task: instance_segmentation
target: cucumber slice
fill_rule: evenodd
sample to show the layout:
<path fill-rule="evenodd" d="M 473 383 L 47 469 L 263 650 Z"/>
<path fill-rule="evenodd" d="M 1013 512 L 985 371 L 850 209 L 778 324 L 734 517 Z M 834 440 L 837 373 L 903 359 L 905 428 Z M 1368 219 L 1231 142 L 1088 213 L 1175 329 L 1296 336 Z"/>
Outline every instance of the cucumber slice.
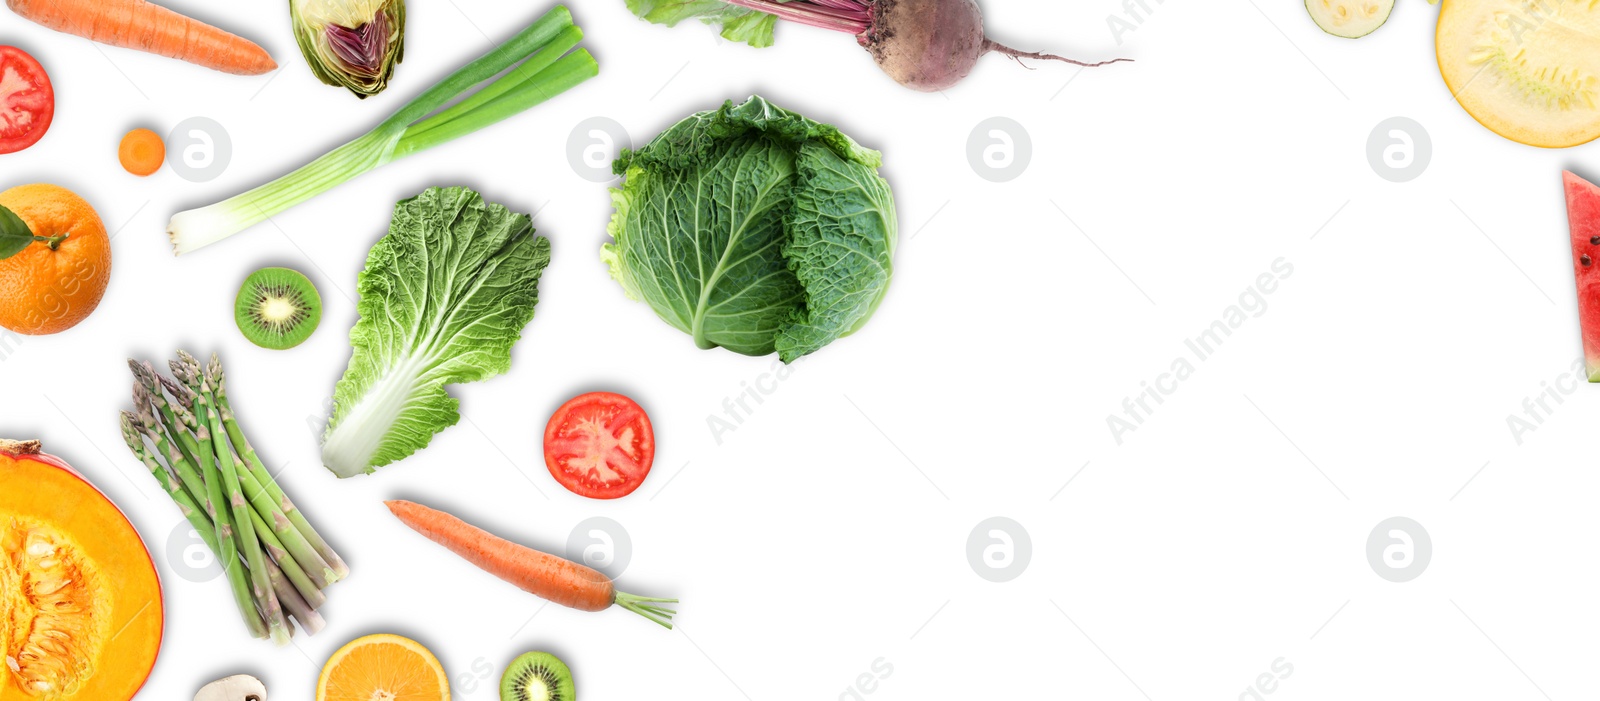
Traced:
<path fill-rule="evenodd" d="M 1590 0 L 1445 0 L 1436 29 L 1436 51 L 1440 71 L 1452 95 L 1469 114 L 1490 130 L 1517 142 L 1540 147 L 1569 147 L 1600 138 L 1600 40 L 1600 4 Z"/>
<path fill-rule="evenodd" d="M 1335 36 L 1354 39 L 1370 34 L 1387 21 L 1394 7 L 1394 0 L 1305 0 L 1307 11 L 1318 26 L 1326 32 Z"/>

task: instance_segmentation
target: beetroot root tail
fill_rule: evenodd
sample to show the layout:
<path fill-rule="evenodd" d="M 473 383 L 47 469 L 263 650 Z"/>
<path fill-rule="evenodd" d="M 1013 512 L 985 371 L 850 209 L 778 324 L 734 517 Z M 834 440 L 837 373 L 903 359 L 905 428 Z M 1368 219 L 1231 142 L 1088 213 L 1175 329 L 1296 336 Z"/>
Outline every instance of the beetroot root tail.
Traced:
<path fill-rule="evenodd" d="M 1022 59 L 1053 60 L 1084 67 L 1097 67 L 1120 62 L 1133 62 L 1133 59 L 1125 58 L 1119 58 L 1096 62 L 1085 62 L 1056 55 L 1036 52 L 1025 52 L 985 39 L 985 51 L 1003 54 L 1015 60 L 1021 65 Z"/>

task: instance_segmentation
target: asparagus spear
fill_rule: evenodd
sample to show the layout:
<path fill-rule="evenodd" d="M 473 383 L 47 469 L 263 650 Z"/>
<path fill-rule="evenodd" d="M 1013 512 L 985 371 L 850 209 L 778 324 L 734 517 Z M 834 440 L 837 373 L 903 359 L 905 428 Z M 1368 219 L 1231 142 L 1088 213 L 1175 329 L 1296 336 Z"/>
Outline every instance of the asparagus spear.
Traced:
<path fill-rule="evenodd" d="M 134 398 L 136 410 L 147 403 L 152 406 L 174 436 L 183 439 L 176 442 L 175 446 L 192 465 L 199 465 L 196 453 L 196 443 L 192 436 L 178 429 L 178 418 L 168 401 L 162 389 L 172 381 L 158 375 L 150 363 L 128 359 L 128 365 L 136 379 L 136 388 Z M 183 406 L 192 406 L 192 401 L 185 400 L 181 385 L 172 382 L 173 387 L 167 387 Z M 137 388 L 141 388 L 145 391 L 141 394 Z M 192 425 L 184 425 L 192 430 Z"/>
<path fill-rule="evenodd" d="M 178 505 L 180 510 L 205 543 L 216 553 L 220 551 L 212 523 L 205 513 L 198 508 L 191 495 L 179 481 L 173 479 L 173 471 L 182 472 L 175 464 L 171 472 L 162 466 L 147 450 L 142 438 L 150 436 L 147 432 L 139 431 L 136 421 L 153 421 L 153 417 L 137 416 L 123 411 L 122 418 L 124 438 L 130 448 L 158 480 Z M 292 614 L 311 635 L 324 628 L 325 622 L 296 590 L 285 581 L 287 574 L 270 561 L 267 566 L 275 590 Z M 251 612 L 259 616 L 258 612 L 252 607 Z"/>
<path fill-rule="evenodd" d="M 304 537 L 269 494 L 248 471 L 239 471 L 238 475 L 241 488 L 246 499 L 252 505 L 252 523 L 262 541 L 270 550 L 274 548 L 280 553 L 285 552 L 297 562 L 317 589 L 325 588 L 339 578 L 333 569 Z M 281 561 L 282 557 L 274 553 L 273 558 Z M 235 463 L 240 462 L 235 455 Z"/>
<path fill-rule="evenodd" d="M 177 503 L 181 512 L 218 557 L 225 572 L 237 572 L 240 567 L 228 565 L 238 563 L 237 558 L 224 559 L 212 522 L 180 486 L 176 479 L 154 459 L 133 426 L 133 414 L 122 412 L 122 430 L 125 441 L 136 457 L 141 460 Z M 265 637 L 265 625 L 257 611 L 243 578 L 230 576 L 229 580 L 234 593 L 236 603 L 255 637 Z"/>
<path fill-rule="evenodd" d="M 335 576 L 329 579 L 330 583 L 348 576 L 349 568 L 331 547 L 316 531 L 273 479 L 245 437 L 236 419 L 226 394 L 224 374 L 218 362 L 214 389 L 216 402 L 229 438 L 248 466 L 250 474 L 281 508 L 282 512 L 322 558 L 330 565 Z"/>
<path fill-rule="evenodd" d="M 258 512 L 252 511 L 251 520 L 262 543 L 269 555 L 281 568 L 284 575 L 311 609 L 320 608 L 326 601 L 325 595 L 269 527 Z M 204 500 L 205 486 L 199 473 L 163 433 L 148 405 L 139 405 L 135 428 L 154 443 L 158 454 L 165 452 L 169 457 L 167 463 L 178 476 L 183 485 L 196 500 Z M 315 632 L 315 628 L 302 617 L 301 623 L 311 632 Z M 140 394 L 136 391 L 136 403 Z"/>
<path fill-rule="evenodd" d="M 269 559 L 266 564 L 271 585 L 281 604 L 291 618 L 285 620 L 290 636 L 294 632 L 293 621 L 297 621 L 305 628 L 308 635 L 313 635 L 321 630 L 325 624 L 324 620 L 293 586 L 286 582 L 286 574 Z"/>
<path fill-rule="evenodd" d="M 263 542 L 275 546 L 281 555 L 275 553 L 274 558 L 290 557 L 301 564 L 305 573 L 317 589 L 325 588 L 338 579 L 336 572 L 312 547 L 275 506 L 267 492 L 252 480 L 242 479 L 245 473 L 241 472 L 241 491 L 252 507 L 253 524 Z"/>
<path fill-rule="evenodd" d="M 270 556 L 268 563 L 270 569 L 274 562 L 278 564 L 298 595 L 298 599 L 311 609 L 317 609 L 326 603 L 326 596 L 310 578 L 304 569 L 292 556 L 288 556 L 282 545 L 257 513 L 252 511 L 251 520 L 258 534 L 262 536 L 262 544 Z M 296 614 L 307 627 L 310 633 L 316 632 L 304 617 Z M 279 596 L 281 601 L 284 597 L 280 591 Z M 319 624 L 315 629 L 321 629 Z"/>
<path fill-rule="evenodd" d="M 224 496 L 224 481 L 218 468 L 209 427 L 204 421 L 195 420 L 190 426 L 198 446 L 197 453 L 207 492 L 208 512 L 215 526 L 216 537 L 220 547 L 219 560 L 233 587 L 236 597 L 242 592 L 246 600 L 238 602 L 242 611 L 253 610 L 256 602 L 246 581 L 244 568 L 237 566 L 239 551 L 234 536 L 231 514 Z M 256 616 L 246 616 L 253 635 L 258 638 L 267 637 L 267 629 Z M 176 365 L 172 368 L 177 373 L 179 369 Z"/>
<path fill-rule="evenodd" d="M 287 643 L 288 637 L 281 606 L 270 586 L 270 579 L 265 569 L 264 556 L 249 516 L 250 506 L 243 496 L 233 452 L 228 445 L 219 414 L 215 411 L 212 389 L 214 370 L 200 368 L 197 360 L 181 350 L 179 354 L 187 372 L 186 380 L 197 395 L 195 413 L 209 429 L 210 442 L 216 459 L 215 464 L 226 493 L 226 503 L 232 512 L 234 533 L 240 550 L 244 553 L 251 579 L 252 591 L 268 622 L 269 631 L 275 643 L 282 645 Z M 213 355 L 212 367 L 219 363 Z"/>
<path fill-rule="evenodd" d="M 194 525 L 203 520 L 206 525 L 205 530 L 212 530 L 210 520 L 202 513 L 197 513 L 199 508 L 172 473 L 156 461 L 144 443 L 142 435 L 136 428 L 137 419 L 132 412 L 124 411 L 120 414 L 122 434 L 125 442 L 136 457 L 140 459 L 166 491 L 177 503 L 184 516 Z"/>
<path fill-rule="evenodd" d="M 238 473 L 246 497 L 260 514 L 261 519 L 272 526 L 280 541 L 295 557 L 320 590 L 349 573 L 341 559 L 336 566 L 326 559 L 325 554 L 337 558 L 271 477 L 246 441 L 222 395 L 219 380 L 217 400 L 226 431 L 234 445 L 250 465 L 250 469 Z M 178 434 L 179 449 L 193 465 L 197 449 L 192 438 L 174 429 L 174 415 L 193 410 L 195 395 L 190 388 L 157 375 L 147 363 L 142 365 L 130 360 L 130 365 L 141 384 L 158 396 L 163 386 L 176 397 L 180 405 L 176 411 L 161 398 L 154 403 L 171 431 Z M 191 381 L 191 371 L 185 363 L 174 361 L 171 365 L 175 376 Z"/>
<path fill-rule="evenodd" d="M 128 362 L 138 382 L 133 395 L 138 412 L 124 417 L 133 429 L 142 459 L 148 455 L 165 487 L 184 511 L 181 494 L 196 512 L 202 502 L 211 518 L 192 522 L 221 557 L 226 549 L 233 555 L 224 565 L 237 600 L 241 589 L 246 602 L 240 610 L 255 621 L 251 632 L 259 638 L 269 634 L 280 643 L 295 632 L 295 622 L 313 634 L 325 624 L 315 609 L 326 601 L 321 588 L 349 571 L 277 486 L 248 443 L 227 401 L 220 362 L 214 355 L 210 367 L 203 369 L 194 357 L 179 350 L 179 359 L 169 364 L 176 382 L 158 374 L 149 363 Z M 156 445 L 156 456 L 144 449 L 146 438 Z M 336 560 L 339 571 L 323 556 L 323 550 Z M 170 468 L 162 468 L 157 455 L 165 455 Z"/>

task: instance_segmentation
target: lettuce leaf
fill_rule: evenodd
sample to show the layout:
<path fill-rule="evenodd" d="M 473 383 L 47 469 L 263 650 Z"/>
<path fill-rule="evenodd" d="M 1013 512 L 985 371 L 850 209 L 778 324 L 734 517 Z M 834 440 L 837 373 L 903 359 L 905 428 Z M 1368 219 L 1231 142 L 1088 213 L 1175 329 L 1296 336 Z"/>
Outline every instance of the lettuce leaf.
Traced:
<path fill-rule="evenodd" d="M 708 25 L 719 26 L 721 35 L 728 40 L 742 42 L 759 49 L 773 45 L 777 16 L 727 4 L 719 0 L 627 0 L 628 9 L 637 16 L 653 23 L 674 26 L 679 22 L 688 19 L 697 19 Z"/>
<path fill-rule="evenodd" d="M 358 282 L 360 318 L 351 331 L 352 357 L 335 390 L 333 411 L 321 444 L 323 464 L 341 478 L 366 473 L 425 448 L 435 434 L 459 421 L 458 401 L 447 393 L 446 385 L 483 380 L 510 369 L 510 350 L 534 315 L 538 281 L 550 258 L 549 239 L 535 236 L 529 217 L 486 202 L 472 189 L 435 187 L 397 204 L 389 232 L 373 246 Z"/>
<path fill-rule="evenodd" d="M 625 177 L 622 188 L 611 191 L 615 212 L 608 229 L 614 241 L 603 246 L 600 256 L 630 298 L 644 301 L 666 322 L 690 335 L 701 349 L 720 347 L 746 355 L 778 354 L 787 363 L 861 329 L 880 304 L 890 282 L 898 227 L 889 185 L 876 173 L 882 158 L 833 127 L 779 108 L 757 96 L 742 104 L 696 114 L 667 129 L 639 151 L 625 151 L 613 166 Z"/>

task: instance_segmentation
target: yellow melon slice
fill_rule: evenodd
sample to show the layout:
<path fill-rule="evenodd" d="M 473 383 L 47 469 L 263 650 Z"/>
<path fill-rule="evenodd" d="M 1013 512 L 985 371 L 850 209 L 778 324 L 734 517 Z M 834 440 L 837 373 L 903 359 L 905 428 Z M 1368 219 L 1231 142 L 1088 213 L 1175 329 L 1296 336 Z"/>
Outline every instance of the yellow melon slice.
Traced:
<path fill-rule="evenodd" d="M 1450 92 L 1475 120 L 1502 136 L 1527 145 L 1555 148 L 1582 144 L 1600 137 L 1600 0 L 1444 0 L 1436 30 L 1436 50 L 1439 67 Z"/>

